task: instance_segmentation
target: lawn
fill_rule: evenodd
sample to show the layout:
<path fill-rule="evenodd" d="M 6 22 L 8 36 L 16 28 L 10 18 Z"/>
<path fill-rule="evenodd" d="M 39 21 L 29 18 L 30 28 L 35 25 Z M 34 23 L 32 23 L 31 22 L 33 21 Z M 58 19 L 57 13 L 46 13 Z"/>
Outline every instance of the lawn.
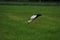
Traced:
<path fill-rule="evenodd" d="M 60 40 L 60 6 L 19 6 L 13 5 L 15 6 L 11 5 L 0 5 L 0 40 Z M 35 22 L 28 24 L 27 25 L 27 21 L 30 17 L 32 15 L 36 13 L 37 13 L 37 12 L 43 15 L 37 19 L 36 22 Z"/>

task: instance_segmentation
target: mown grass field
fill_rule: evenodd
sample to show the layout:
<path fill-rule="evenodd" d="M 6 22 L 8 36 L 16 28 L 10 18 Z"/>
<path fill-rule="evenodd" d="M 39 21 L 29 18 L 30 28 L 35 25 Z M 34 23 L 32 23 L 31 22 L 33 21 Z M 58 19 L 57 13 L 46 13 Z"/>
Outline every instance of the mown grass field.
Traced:
<path fill-rule="evenodd" d="M 0 40 L 60 40 L 60 6 L 18 6 L 4 5 L 0 5 Z M 37 19 L 36 22 L 36 23 L 27 24 L 27 20 L 29 19 L 31 15 L 35 14 L 35 12 L 38 12 L 42 14 L 42 16 Z M 39 11 L 36 11 L 37 10 Z"/>

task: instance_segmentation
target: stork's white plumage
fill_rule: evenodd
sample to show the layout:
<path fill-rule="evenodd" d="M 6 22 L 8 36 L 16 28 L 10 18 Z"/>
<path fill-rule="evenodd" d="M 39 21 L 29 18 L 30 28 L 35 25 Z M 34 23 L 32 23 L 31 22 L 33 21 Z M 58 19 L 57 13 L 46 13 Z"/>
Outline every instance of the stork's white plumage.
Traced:
<path fill-rule="evenodd" d="M 31 15 L 31 19 L 35 19 L 37 15 L 33 15 L 32 17 Z"/>
<path fill-rule="evenodd" d="M 38 15 L 34 15 L 30 17 L 30 20 L 28 20 L 28 23 L 32 22 L 36 17 Z"/>

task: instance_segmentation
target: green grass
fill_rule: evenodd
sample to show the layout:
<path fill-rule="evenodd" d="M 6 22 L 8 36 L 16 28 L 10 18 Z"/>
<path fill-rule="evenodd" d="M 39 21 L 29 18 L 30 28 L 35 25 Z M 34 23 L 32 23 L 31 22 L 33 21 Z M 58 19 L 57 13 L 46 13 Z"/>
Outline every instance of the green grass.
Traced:
<path fill-rule="evenodd" d="M 9 5 L 11 6 L 7 5 L 0 5 L 0 40 L 60 40 L 60 6 L 13 6 Z M 43 15 L 37 19 L 37 23 L 35 23 L 27 24 L 27 21 L 31 15 L 35 14 L 35 12 L 37 12 L 41 13 Z M 36 10 L 37 10 L 38 11 L 36 11 Z"/>

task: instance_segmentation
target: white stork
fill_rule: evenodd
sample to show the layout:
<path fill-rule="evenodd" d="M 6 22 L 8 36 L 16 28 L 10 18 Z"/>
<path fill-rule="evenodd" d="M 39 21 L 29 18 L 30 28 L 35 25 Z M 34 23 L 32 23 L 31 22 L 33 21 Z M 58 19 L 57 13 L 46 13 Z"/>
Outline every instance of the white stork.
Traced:
<path fill-rule="evenodd" d="M 40 14 L 35 14 L 33 15 L 32 15 L 28 21 L 28 23 L 30 23 L 36 19 L 40 16 L 42 15 Z"/>

